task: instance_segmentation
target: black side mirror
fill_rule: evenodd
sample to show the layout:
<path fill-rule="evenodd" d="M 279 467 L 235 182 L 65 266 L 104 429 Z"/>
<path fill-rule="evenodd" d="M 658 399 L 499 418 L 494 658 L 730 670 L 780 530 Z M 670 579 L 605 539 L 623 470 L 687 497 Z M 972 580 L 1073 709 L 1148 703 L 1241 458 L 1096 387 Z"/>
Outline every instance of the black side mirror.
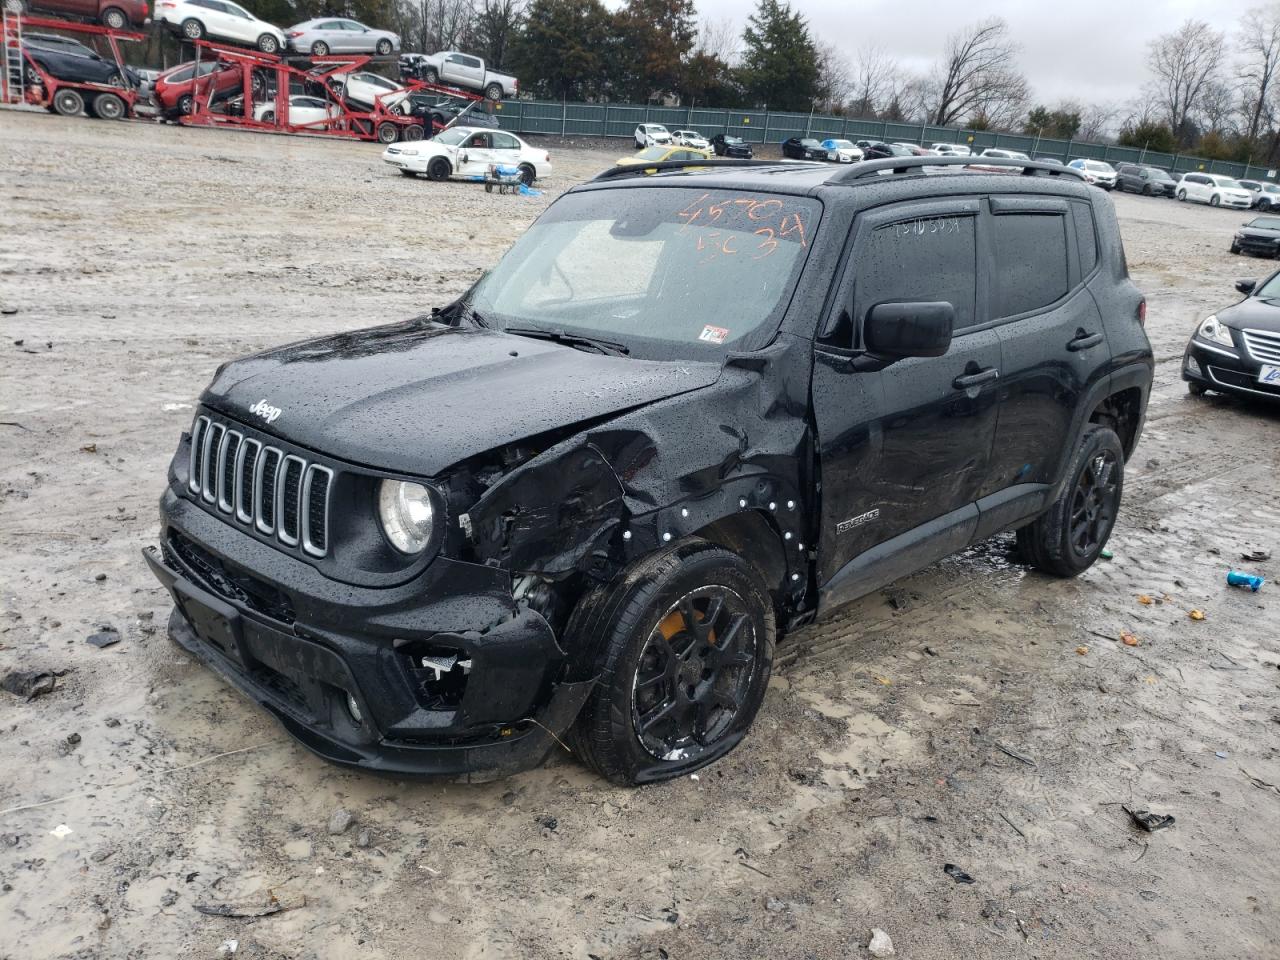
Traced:
<path fill-rule="evenodd" d="M 1257 280 L 1253 279 L 1243 279 L 1235 281 L 1235 287 L 1237 291 L 1247 296 L 1252 294 L 1257 286 Z"/>
<path fill-rule="evenodd" d="M 863 337 L 866 348 L 872 354 L 893 358 L 942 356 L 948 351 L 952 339 L 955 316 L 954 306 L 948 302 L 879 303 L 868 311 L 864 324 Z"/>

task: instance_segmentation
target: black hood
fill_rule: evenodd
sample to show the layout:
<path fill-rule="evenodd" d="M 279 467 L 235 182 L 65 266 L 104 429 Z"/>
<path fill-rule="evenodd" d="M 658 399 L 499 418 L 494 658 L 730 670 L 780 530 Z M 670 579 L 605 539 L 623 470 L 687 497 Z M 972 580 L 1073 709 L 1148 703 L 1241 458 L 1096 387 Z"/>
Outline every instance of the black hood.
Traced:
<path fill-rule="evenodd" d="M 1273 239 L 1280 239 L 1280 229 L 1245 225 L 1238 231 L 1241 235 L 1246 236 Z"/>
<path fill-rule="evenodd" d="M 297 343 L 225 365 L 201 399 L 212 409 L 314 451 L 363 465 L 411 475 L 435 475 L 463 459 L 533 435 L 614 414 L 715 383 L 722 369 L 718 363 L 645 361 L 592 353 L 557 344 L 485 330 L 410 322 Z M 261 402 L 263 413 L 250 412 Z"/>
<path fill-rule="evenodd" d="M 1280 333 L 1280 300 L 1250 297 L 1238 303 L 1216 313 L 1220 322 L 1236 329 L 1252 329 Z"/>

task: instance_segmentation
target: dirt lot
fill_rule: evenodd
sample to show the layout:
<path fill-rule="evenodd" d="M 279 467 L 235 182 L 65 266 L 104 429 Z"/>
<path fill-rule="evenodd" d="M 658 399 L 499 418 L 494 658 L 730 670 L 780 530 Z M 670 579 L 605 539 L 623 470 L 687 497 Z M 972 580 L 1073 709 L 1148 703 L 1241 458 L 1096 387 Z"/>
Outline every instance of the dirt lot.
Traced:
<path fill-rule="evenodd" d="M 1280 774 L 1280 583 L 1253 594 L 1224 586 L 1224 574 L 1249 544 L 1280 550 L 1280 412 L 1220 398 L 1191 399 L 1176 375 L 1182 346 L 1195 321 L 1233 298 L 1230 279 L 1269 272 L 1225 252 L 1240 214 L 1135 197 L 1118 198 L 1131 270 L 1150 300 L 1149 330 L 1160 362 L 1145 435 L 1130 467 L 1113 557 L 1073 583 L 1046 580 L 1011 561 L 1007 538 L 936 565 L 789 638 L 754 733 L 742 748 L 700 777 L 630 792 L 606 786 L 564 755 L 535 772 L 481 787 L 400 783 L 351 774 L 321 762 L 163 636 L 169 603 L 138 555 L 153 540 L 167 460 L 219 362 L 275 343 L 407 317 L 460 292 L 559 192 L 604 166 L 611 154 L 551 144 L 555 174 L 541 199 L 488 196 L 474 185 L 406 180 L 381 164 L 377 146 L 0 112 L 0 307 L 18 311 L 0 318 L 0 667 L 67 670 L 53 693 L 27 703 L 0 692 L 0 958 L 215 956 L 225 940 L 238 940 L 238 958 L 864 957 L 870 926 L 886 929 L 902 957 L 1280 958 Z M 234 901 L 269 888 L 292 909 L 257 920 L 204 916 L 195 905 Z M 1121 803 L 1176 815 L 1174 828 L 1148 835 L 1134 829 Z M 120 629 L 123 641 L 101 650 L 84 642 L 103 623 Z M 327 830 L 338 807 L 357 818 L 344 834 Z M 942 870 L 950 862 L 976 880 L 960 885 Z M 1253 568 L 1280 577 L 1280 561 Z"/>

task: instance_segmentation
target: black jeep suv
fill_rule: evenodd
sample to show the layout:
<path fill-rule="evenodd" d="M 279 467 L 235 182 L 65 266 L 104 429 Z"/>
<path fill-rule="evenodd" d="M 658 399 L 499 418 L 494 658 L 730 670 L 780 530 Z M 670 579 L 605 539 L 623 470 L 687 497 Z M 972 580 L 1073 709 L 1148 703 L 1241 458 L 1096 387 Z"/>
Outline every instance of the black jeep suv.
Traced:
<path fill-rule="evenodd" d="M 490 777 L 537 764 L 559 739 L 609 780 L 633 784 L 673 777 L 717 760 L 740 742 L 762 702 L 779 633 L 997 532 L 1014 529 L 1026 560 L 1052 575 L 1072 576 L 1090 567 L 1108 539 L 1120 504 L 1124 466 L 1140 435 L 1153 369 L 1142 296 L 1129 280 L 1111 201 L 1064 169 L 1017 160 L 1015 176 L 963 171 L 967 158 L 925 157 L 860 162 L 845 168 L 760 161 L 659 162 L 653 175 L 618 167 L 562 195 L 464 297 L 426 317 L 283 347 L 220 367 L 174 457 L 161 503 L 161 542 L 145 556 L 177 605 L 168 625 L 174 639 L 272 712 L 305 745 L 334 762 L 396 774 Z"/>

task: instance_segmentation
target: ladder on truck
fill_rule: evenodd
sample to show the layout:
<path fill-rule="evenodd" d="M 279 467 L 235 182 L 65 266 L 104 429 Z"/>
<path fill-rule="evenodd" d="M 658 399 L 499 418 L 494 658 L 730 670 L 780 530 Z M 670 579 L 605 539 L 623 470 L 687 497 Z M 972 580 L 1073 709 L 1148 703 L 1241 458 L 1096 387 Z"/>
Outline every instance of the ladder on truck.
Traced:
<path fill-rule="evenodd" d="M 4 61 L 3 71 L 0 75 L 0 103 L 21 103 L 25 101 L 26 87 L 25 59 L 22 42 L 22 18 L 20 4 L 12 4 L 7 0 L 0 3 L 0 26 L 2 33 L 0 40 L 3 44 Z"/>

